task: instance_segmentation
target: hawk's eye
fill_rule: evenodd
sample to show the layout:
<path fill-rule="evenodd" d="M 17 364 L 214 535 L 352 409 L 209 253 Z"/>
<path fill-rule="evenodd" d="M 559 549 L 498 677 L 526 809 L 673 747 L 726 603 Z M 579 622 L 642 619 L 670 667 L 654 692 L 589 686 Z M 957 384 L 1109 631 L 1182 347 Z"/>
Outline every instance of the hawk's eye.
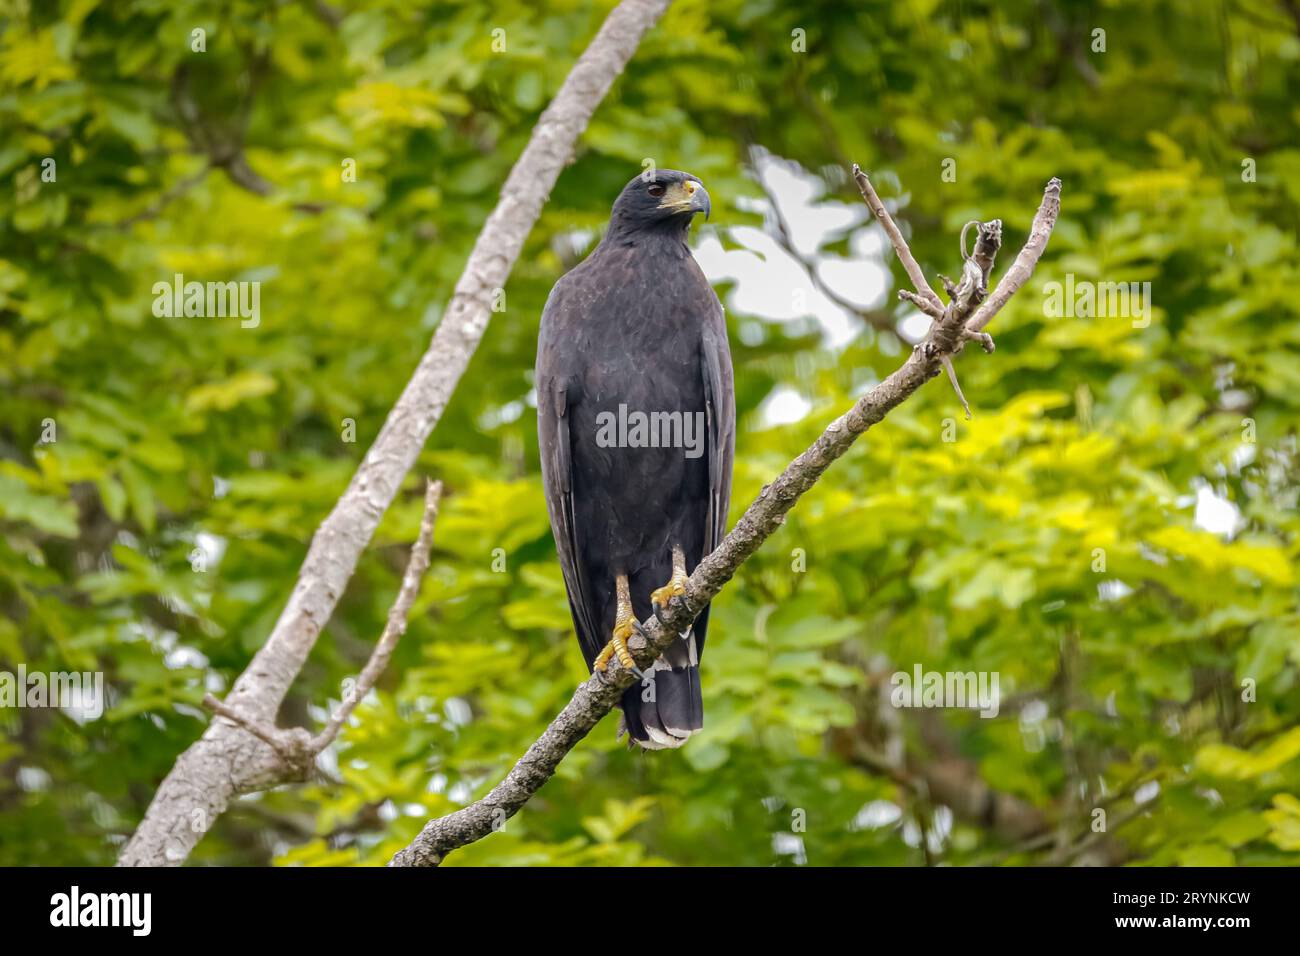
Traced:
<path fill-rule="evenodd" d="M 660 183 L 653 183 L 648 186 L 648 193 L 653 197 L 662 197 L 665 192 L 665 186 Z"/>

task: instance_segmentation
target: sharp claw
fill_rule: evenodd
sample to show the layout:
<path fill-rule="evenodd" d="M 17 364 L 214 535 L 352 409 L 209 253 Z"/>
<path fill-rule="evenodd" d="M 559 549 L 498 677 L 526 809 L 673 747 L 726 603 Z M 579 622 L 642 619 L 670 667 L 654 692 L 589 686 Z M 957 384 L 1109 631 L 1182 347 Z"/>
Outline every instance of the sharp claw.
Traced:
<path fill-rule="evenodd" d="M 653 613 L 660 625 L 666 628 L 667 626 L 667 622 L 663 614 L 663 609 L 661 605 L 656 602 L 652 603 Z"/>
<path fill-rule="evenodd" d="M 640 679 L 644 679 L 644 676 L 641 670 L 636 666 L 635 661 L 631 659 L 630 652 L 629 653 L 628 661 L 625 662 L 620 658 L 619 662 L 622 667 L 636 675 Z"/>

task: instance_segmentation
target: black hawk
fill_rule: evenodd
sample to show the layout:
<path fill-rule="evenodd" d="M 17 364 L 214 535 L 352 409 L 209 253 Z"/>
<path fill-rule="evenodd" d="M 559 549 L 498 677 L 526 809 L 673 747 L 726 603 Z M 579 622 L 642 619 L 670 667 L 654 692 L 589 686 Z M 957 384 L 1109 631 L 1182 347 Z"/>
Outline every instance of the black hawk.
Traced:
<path fill-rule="evenodd" d="M 721 541 L 726 529 L 735 433 L 734 383 L 722 306 L 685 243 L 693 215 L 710 211 L 709 195 L 696 176 L 660 168 L 628 182 L 614 204 L 607 230 L 596 250 L 555 284 L 542 314 L 535 374 L 541 463 L 548 508 L 578 639 L 589 670 L 604 670 L 612 656 L 635 670 L 626 645 L 638 622 L 682 592 L 688 573 Z M 708 608 L 622 697 L 623 725 L 631 739 L 647 749 L 678 747 L 703 726 L 699 667 L 708 621 Z"/>

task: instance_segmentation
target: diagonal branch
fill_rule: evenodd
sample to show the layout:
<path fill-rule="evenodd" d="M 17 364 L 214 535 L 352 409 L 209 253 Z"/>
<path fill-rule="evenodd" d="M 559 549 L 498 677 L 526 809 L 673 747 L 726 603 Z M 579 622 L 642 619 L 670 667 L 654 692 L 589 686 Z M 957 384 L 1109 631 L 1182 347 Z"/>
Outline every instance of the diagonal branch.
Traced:
<path fill-rule="evenodd" d="M 488 326 L 494 291 L 503 287 L 522 246 L 587 123 L 644 36 L 668 7 L 670 0 L 623 0 L 609 15 L 539 119 L 524 150 L 507 179 L 499 201 L 481 231 L 431 343 L 349 485 L 314 536 L 293 591 L 270 636 L 232 688 L 226 704 L 250 720 L 270 724 L 352 575 L 359 557 L 440 417 Z M 182 754 L 161 784 L 142 821 L 122 851 L 118 865 L 175 865 L 181 863 L 236 794 L 255 789 L 276 777 L 277 755 L 263 742 L 226 721 L 213 721 L 200 739 Z"/>
<path fill-rule="evenodd" d="M 983 302 L 967 324 L 966 329 L 968 333 L 981 333 L 983 329 L 1030 277 L 1047 244 L 1060 211 L 1061 181 L 1054 177 L 1047 185 L 1042 202 L 1031 225 L 1030 234 L 1025 244 L 1011 266 L 1003 276 L 991 294 Z"/>
<path fill-rule="evenodd" d="M 828 425 L 820 437 L 759 494 L 717 548 L 702 560 L 689 577 L 684 595 L 673 599 L 661 620 L 653 616 L 639 626 L 639 635 L 628 642 L 637 665 L 645 669 L 677 637 L 781 524 L 792 507 L 850 447 L 855 440 L 942 370 L 944 360 L 962 349 L 965 313 L 950 308 L 900 367 L 860 398 L 849 411 Z M 597 671 L 577 689 L 569 702 L 497 786 L 476 802 L 426 824 L 413 841 L 391 859 L 394 866 L 437 866 L 447 853 L 498 830 L 543 786 L 569 751 L 615 706 L 625 688 L 633 684 L 634 676 L 615 660 L 604 675 Z M 1059 180 L 1050 181 L 1034 225 L 1042 223 L 1046 231 L 1033 254 L 1029 269 L 1041 254 L 1059 208 Z M 1023 250 L 1016 264 L 1027 256 Z M 1039 232 L 1032 231 L 1031 244 Z"/>
<path fill-rule="evenodd" d="M 900 289 L 897 294 L 899 298 L 912 304 L 927 315 L 934 319 L 942 318 L 943 312 L 943 307 L 924 297 L 910 290 Z"/>

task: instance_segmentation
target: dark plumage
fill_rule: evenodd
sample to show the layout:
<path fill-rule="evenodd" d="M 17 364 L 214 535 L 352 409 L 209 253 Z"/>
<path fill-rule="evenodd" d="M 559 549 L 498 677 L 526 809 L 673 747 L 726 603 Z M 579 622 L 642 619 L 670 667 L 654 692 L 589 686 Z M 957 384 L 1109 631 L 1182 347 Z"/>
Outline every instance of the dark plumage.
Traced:
<path fill-rule="evenodd" d="M 718 544 L 725 532 L 732 469 L 735 423 L 733 376 L 721 304 L 685 245 L 693 213 L 708 212 L 709 196 L 696 178 L 680 171 L 655 170 L 652 177 L 633 178 L 615 202 L 606 235 L 591 255 L 557 282 L 542 314 L 536 369 L 541 464 L 549 512 L 579 642 L 589 669 L 604 666 L 601 655 L 617 626 L 626 637 L 630 618 L 618 613 L 618 577 L 625 574 L 631 613 L 643 620 L 652 612 L 651 595 L 674 575 L 673 548 L 680 548 L 687 573 Z M 708 622 L 707 607 L 692 627 L 621 700 L 625 724 L 631 738 L 647 748 L 678 746 L 703 724 L 698 666 Z M 680 413 L 677 430 L 671 417 L 652 419 L 648 430 L 635 431 L 635 413 Z M 630 447 L 653 436 L 685 447 Z M 622 446 L 610 447 L 620 417 L 626 425 Z"/>

